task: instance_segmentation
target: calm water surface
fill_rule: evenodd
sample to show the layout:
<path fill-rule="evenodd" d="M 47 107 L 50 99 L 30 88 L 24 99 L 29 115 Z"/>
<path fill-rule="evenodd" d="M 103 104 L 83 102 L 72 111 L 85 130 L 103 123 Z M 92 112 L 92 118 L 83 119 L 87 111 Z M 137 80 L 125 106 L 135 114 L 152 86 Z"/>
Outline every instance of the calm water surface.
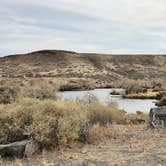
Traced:
<path fill-rule="evenodd" d="M 81 99 L 88 93 L 90 93 L 94 95 L 104 104 L 108 103 L 110 101 L 116 101 L 118 104 L 120 109 L 126 110 L 126 111 L 130 113 L 134 113 L 137 111 L 141 111 L 147 113 L 149 112 L 150 108 L 155 106 L 155 104 L 153 102 L 156 100 L 148 99 L 125 99 L 120 96 L 114 95 L 110 95 L 110 92 L 116 89 L 93 89 L 95 90 L 85 91 L 71 91 L 59 92 L 58 95 L 59 96 L 64 100 L 72 100 Z M 118 89 L 116 90 L 123 91 L 123 89 L 122 89 Z"/>

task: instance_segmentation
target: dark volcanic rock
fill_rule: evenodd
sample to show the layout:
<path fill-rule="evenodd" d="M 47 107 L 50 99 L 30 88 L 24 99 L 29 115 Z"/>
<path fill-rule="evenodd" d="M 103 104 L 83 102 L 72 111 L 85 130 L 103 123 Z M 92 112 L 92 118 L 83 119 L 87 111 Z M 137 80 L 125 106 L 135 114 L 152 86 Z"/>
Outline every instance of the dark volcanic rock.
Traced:
<path fill-rule="evenodd" d="M 39 154 L 41 151 L 41 147 L 39 143 L 35 141 L 28 140 L 25 140 L 21 141 L 8 144 L 2 145 L 0 145 L 0 156 L 3 157 L 21 158 L 25 156 L 27 157 L 31 157 L 36 154 Z"/>
<path fill-rule="evenodd" d="M 24 155 L 25 147 L 27 143 L 27 140 L 23 140 L 25 141 L 16 142 L 4 145 L 0 145 L 0 155 L 3 157 L 15 157 L 22 158 Z"/>

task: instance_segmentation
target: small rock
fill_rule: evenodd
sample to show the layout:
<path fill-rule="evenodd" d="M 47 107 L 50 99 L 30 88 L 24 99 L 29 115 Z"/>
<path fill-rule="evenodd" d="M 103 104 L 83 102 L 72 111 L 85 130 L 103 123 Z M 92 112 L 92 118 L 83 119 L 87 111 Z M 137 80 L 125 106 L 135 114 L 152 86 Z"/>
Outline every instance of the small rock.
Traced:
<path fill-rule="evenodd" d="M 40 153 L 41 151 L 41 145 L 36 141 L 31 140 L 33 141 L 28 141 L 25 147 L 25 151 L 24 155 L 27 157 L 32 157 L 32 156 Z"/>
<path fill-rule="evenodd" d="M 130 121 L 134 124 L 145 124 L 146 121 L 144 119 L 140 119 L 136 118 L 137 119 L 133 119 Z"/>
<path fill-rule="evenodd" d="M 110 165 L 108 161 L 104 161 L 92 160 L 87 159 L 83 161 L 82 166 L 109 166 Z"/>

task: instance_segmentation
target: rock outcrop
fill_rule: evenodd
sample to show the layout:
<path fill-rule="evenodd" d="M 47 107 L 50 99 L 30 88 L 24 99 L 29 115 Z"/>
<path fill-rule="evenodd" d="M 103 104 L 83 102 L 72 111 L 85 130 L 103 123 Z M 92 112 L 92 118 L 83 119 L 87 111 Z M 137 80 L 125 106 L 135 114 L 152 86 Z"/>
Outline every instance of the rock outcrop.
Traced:
<path fill-rule="evenodd" d="M 161 127 L 163 127 L 161 128 L 166 127 L 166 107 L 155 107 L 157 108 L 153 108 L 151 109 L 149 114 L 150 118 L 150 125 L 155 128 Z"/>
<path fill-rule="evenodd" d="M 22 158 L 24 155 L 25 147 L 27 143 L 27 140 L 23 140 L 25 141 L 16 142 L 8 144 L 2 145 L 0 145 L 0 153 L 1 157 L 15 157 Z"/>
<path fill-rule="evenodd" d="M 8 144 L 2 145 L 0 145 L 0 156 L 3 157 L 21 158 L 25 157 L 23 156 L 29 157 L 34 156 L 32 155 L 39 154 L 41 151 L 41 147 L 39 143 L 35 141 L 29 140 L 22 140 L 24 141 L 20 141 Z"/>

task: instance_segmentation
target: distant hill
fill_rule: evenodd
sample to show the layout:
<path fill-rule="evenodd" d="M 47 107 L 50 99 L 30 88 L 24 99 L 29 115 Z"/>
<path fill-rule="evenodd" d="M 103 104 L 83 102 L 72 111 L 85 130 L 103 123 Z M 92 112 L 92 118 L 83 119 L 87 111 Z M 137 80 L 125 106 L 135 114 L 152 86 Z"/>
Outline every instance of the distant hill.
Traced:
<path fill-rule="evenodd" d="M 45 77 L 68 78 L 77 78 L 92 79 L 99 82 L 101 81 L 109 83 L 110 82 L 116 80 L 128 79 L 135 80 L 139 79 L 144 80 L 158 80 L 156 79 L 166 80 L 166 56 L 162 55 L 118 55 L 98 54 L 78 53 L 69 51 L 53 50 L 42 50 L 40 51 L 32 52 L 32 53 L 16 55 L 12 55 L 0 58 L 0 76 L 5 77 Z"/>

